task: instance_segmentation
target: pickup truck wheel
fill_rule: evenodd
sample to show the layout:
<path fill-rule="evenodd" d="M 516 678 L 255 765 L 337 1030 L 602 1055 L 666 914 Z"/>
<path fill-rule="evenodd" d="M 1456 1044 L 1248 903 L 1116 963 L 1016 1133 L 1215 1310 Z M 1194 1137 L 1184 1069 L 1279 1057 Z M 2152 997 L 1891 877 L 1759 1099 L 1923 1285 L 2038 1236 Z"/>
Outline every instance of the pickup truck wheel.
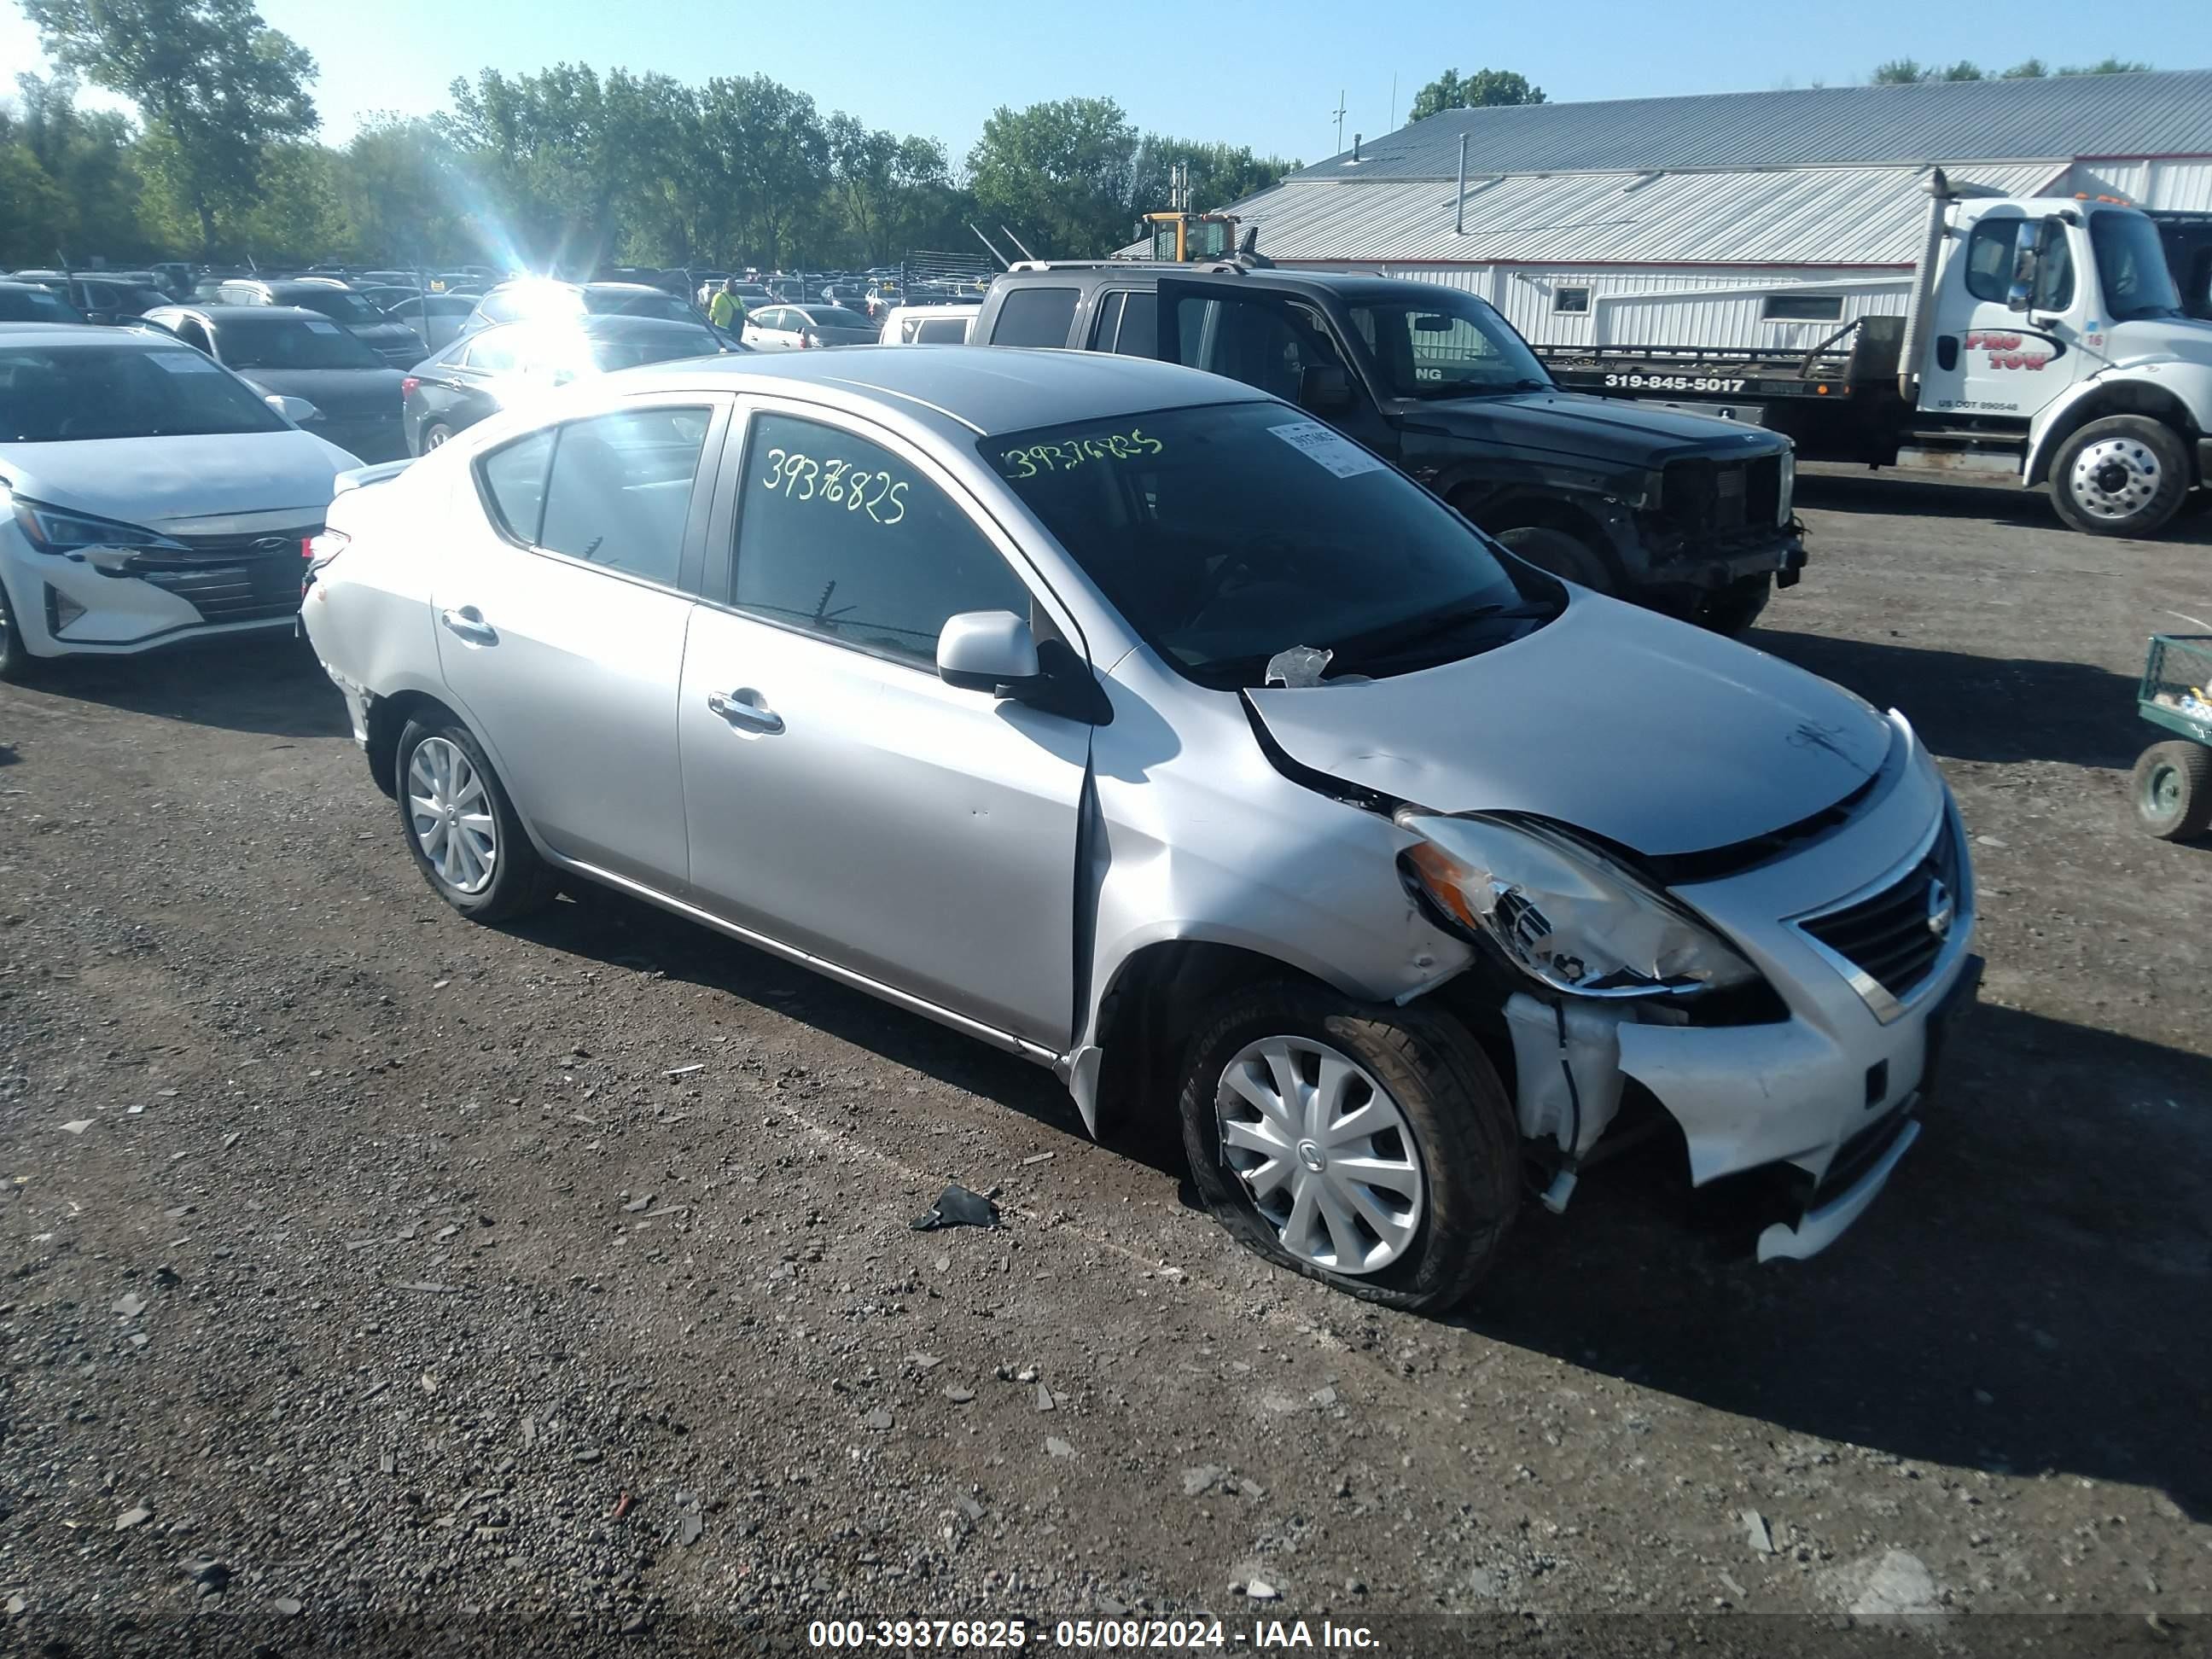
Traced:
<path fill-rule="evenodd" d="M 1499 532 L 1493 539 L 1523 560 L 1552 574 L 1601 593 L 1613 593 L 1615 586 L 1604 562 L 1594 550 L 1571 534 L 1550 528 L 1523 526 Z"/>
<path fill-rule="evenodd" d="M 425 878 L 448 904 L 471 920 L 490 923 L 525 913 L 552 897 L 554 876 L 533 848 L 502 785 L 473 735 L 458 720 L 441 713 L 422 721 L 410 720 L 402 732 L 395 757 L 398 806 L 410 852 Z"/>
<path fill-rule="evenodd" d="M 1501 1082 L 1480 1048 L 1456 1022 L 1425 1010 L 1377 1009 L 1313 987 L 1267 982 L 1230 994 L 1204 1017 L 1185 1057 L 1180 1106 L 1194 1184 L 1229 1233 L 1273 1261 L 1360 1297 L 1412 1311 L 1443 1311 L 1461 1302 L 1492 1263 L 1520 1201 L 1518 1131 Z"/>
<path fill-rule="evenodd" d="M 2144 752 L 2135 767 L 2131 790 L 2139 823 L 2152 835 L 2165 840 L 2188 840 L 2212 830 L 2212 750 L 2193 742 L 2176 739 L 2155 744 Z"/>
<path fill-rule="evenodd" d="M 2051 470 L 2052 500 L 2061 519 L 2072 528 L 2094 534 L 2141 538 L 2153 535 L 2174 516 L 2191 488 L 2189 459 L 2180 435 L 2160 422 L 2137 416 L 2116 416 L 2090 422 L 2069 436 L 2059 448 Z"/>

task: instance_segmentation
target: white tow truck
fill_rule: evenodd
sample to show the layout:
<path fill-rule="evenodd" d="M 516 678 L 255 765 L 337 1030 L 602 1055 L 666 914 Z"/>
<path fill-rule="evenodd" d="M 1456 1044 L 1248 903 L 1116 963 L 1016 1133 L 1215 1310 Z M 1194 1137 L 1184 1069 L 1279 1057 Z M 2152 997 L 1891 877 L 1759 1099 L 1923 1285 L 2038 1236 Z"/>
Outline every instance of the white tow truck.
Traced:
<path fill-rule="evenodd" d="M 1540 346 L 1554 380 L 1576 390 L 1694 407 L 1784 432 L 1804 459 L 2005 471 L 2029 488 L 2048 483 L 2057 514 L 2072 527 L 2096 534 L 2146 537 L 2163 527 L 2212 469 L 2212 323 L 2185 314 L 2157 222 L 2117 198 L 2009 198 L 1948 179 L 1936 168 L 1925 181 L 1931 199 L 1925 241 L 1901 315 L 1860 316 L 1807 349 L 1760 350 L 1680 340 L 1653 345 Z"/>

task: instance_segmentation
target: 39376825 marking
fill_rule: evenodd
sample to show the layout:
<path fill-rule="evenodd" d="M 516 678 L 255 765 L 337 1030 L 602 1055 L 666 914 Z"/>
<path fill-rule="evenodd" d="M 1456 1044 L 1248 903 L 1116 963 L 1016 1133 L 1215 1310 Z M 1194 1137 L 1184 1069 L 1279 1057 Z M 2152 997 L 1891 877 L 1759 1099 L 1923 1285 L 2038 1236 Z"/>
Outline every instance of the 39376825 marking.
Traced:
<path fill-rule="evenodd" d="M 953 1651 L 1024 1648 L 1034 1632 L 1025 1618 L 991 1619 L 903 1618 L 813 1620 L 806 1628 L 806 1640 L 810 1648 L 841 1650 L 948 1650 Z"/>

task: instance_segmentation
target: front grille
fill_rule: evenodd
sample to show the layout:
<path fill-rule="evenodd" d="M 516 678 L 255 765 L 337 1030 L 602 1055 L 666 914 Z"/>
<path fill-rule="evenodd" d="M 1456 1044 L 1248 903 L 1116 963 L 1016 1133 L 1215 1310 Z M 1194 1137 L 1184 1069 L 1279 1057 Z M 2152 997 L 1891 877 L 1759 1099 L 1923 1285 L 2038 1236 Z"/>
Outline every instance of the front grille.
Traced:
<path fill-rule="evenodd" d="M 1928 854 L 1902 878 L 1884 890 L 1850 906 L 1802 922 L 1804 931 L 1875 981 L 1894 1000 L 1900 1002 L 1925 981 L 1940 957 L 1949 934 L 1961 923 L 1955 913 L 1963 902 L 1956 833 L 1948 820 Z M 1942 909 L 1947 900 L 1954 913 L 1949 927 L 1941 932 L 1931 927 L 1931 917 Z"/>
<path fill-rule="evenodd" d="M 1688 459 L 1673 462 L 1666 467 L 1661 500 L 1662 514 L 1686 538 L 1725 537 L 1748 530 L 1771 528 L 1779 520 L 1781 500 L 1781 458 L 1778 453 L 1746 460 Z"/>
<path fill-rule="evenodd" d="M 220 623 L 281 618 L 296 612 L 301 599 L 303 565 L 301 541 L 319 532 L 319 524 L 239 536 L 178 537 L 182 549 L 140 549 L 119 574 L 136 577 L 185 599 L 207 623 Z"/>

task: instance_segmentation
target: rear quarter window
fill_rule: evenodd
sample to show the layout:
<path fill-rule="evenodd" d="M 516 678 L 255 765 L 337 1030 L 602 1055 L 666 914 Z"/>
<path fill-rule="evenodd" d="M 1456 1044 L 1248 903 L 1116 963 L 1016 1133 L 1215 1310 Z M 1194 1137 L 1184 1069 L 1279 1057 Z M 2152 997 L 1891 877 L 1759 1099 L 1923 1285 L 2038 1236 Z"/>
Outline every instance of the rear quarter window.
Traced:
<path fill-rule="evenodd" d="M 1066 347 L 1079 293 L 1076 288 L 1035 286 L 1012 289 L 1006 294 L 994 324 L 991 343 L 1006 346 Z"/>
<path fill-rule="evenodd" d="M 555 432 L 548 429 L 526 435 L 483 457 L 477 465 L 481 496 L 493 521 L 511 540 L 533 545 L 539 538 Z"/>

